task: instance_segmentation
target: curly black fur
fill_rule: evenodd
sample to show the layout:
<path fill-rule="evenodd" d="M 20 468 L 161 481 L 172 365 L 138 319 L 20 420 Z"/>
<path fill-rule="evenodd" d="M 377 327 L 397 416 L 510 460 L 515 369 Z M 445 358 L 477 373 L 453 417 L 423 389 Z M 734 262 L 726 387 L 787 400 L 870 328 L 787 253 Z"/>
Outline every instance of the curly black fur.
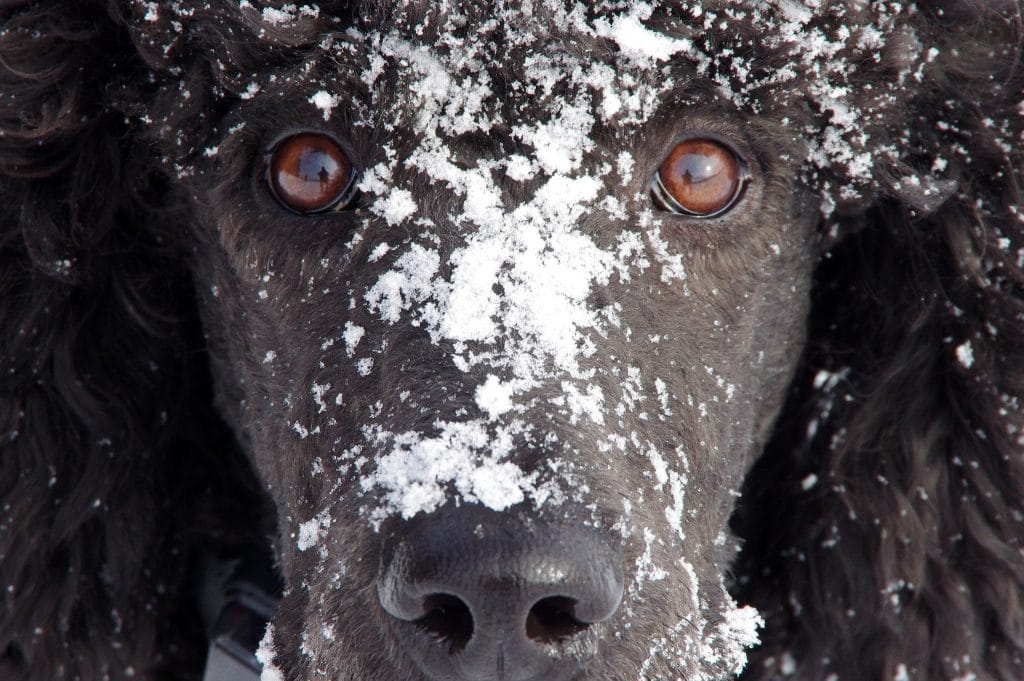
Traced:
<path fill-rule="evenodd" d="M 231 385 L 214 388 L 206 350 L 224 339 L 204 334 L 194 293 L 191 225 L 200 204 L 187 169 L 224 130 L 222 119 L 255 79 L 292 70 L 316 54 L 321 36 L 352 24 L 379 22 L 389 10 L 320 2 L 321 14 L 284 26 L 266 26 L 231 2 L 196 3 L 183 29 L 163 12 L 155 22 L 143 18 L 146 2 L 0 2 L 0 641 L 0 678 L 27 681 L 197 678 L 206 649 L 196 605 L 198 564 L 206 557 L 265 545 L 277 522 L 239 441 L 218 415 L 233 410 Z M 912 19 L 918 45 L 939 45 L 937 56 L 880 119 L 863 123 L 874 139 L 893 138 L 908 154 L 875 170 L 874 185 L 839 205 L 820 230 L 841 235 L 822 257 L 815 274 L 807 345 L 770 443 L 747 477 L 732 527 L 745 544 L 734 566 L 733 596 L 760 609 L 768 622 L 743 678 L 1014 681 L 1024 677 L 1024 275 L 1022 5 L 1009 1 L 923 3 Z M 943 158 L 941 202 L 922 193 L 913 181 Z M 784 104 L 796 119 L 816 120 L 806 97 L 795 87 Z M 891 64 L 864 68 L 880 84 Z M 806 181 L 823 187 L 837 181 L 824 171 Z M 969 340 L 973 362 L 960 361 L 956 350 Z M 870 79 L 850 98 L 871 98 Z"/>

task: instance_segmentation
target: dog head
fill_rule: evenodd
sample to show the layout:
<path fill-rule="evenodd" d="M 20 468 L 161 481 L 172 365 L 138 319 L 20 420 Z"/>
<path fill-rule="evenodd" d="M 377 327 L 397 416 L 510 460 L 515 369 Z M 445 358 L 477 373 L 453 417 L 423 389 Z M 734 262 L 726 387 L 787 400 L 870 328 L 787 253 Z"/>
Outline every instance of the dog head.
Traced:
<path fill-rule="evenodd" d="M 241 95 L 212 126 L 211 141 L 181 173 L 195 200 L 193 263 L 223 411 L 269 489 L 280 518 L 277 550 L 289 591 L 263 651 L 292 678 L 428 679 L 722 677 L 741 670 L 757 616 L 733 603 L 722 581 L 736 548 L 726 525 L 746 470 L 763 447 L 803 347 L 813 267 L 830 240 L 821 213 L 858 200 L 871 178 L 870 140 L 853 117 L 881 116 L 895 82 L 863 111 L 844 110 L 828 74 L 812 74 L 789 30 L 863 57 L 873 28 L 854 34 L 773 8 L 733 18 L 710 7 L 589 11 L 580 6 L 436 7 L 412 3 L 347 26 L 315 12 L 242 9 L 239 16 L 269 35 L 314 25 L 304 58 L 234 83 Z M 790 65 L 737 54 L 760 20 L 776 29 L 770 48 Z M 845 174 L 825 193 L 823 176 L 835 166 Z M 822 111 L 793 105 L 810 90 Z M 176 95 L 190 108 L 188 83 Z"/>

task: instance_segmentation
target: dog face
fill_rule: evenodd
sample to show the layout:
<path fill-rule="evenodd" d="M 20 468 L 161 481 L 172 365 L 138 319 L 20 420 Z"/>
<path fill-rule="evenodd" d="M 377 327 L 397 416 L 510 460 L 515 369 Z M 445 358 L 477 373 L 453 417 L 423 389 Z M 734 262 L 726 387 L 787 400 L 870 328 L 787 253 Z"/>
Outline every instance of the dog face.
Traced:
<path fill-rule="evenodd" d="M 218 604 L 220 567 L 262 552 L 270 534 L 286 590 L 259 652 L 266 681 L 724 680 L 737 675 L 758 632 L 754 604 L 766 622 L 743 679 L 1021 679 L 1021 573 L 1024 236 L 1021 227 L 1021 1 L 980 3 L 757 0 L 633 1 L 203 0 L 0 2 L 0 374 L 0 584 L 0 677 L 33 680 L 198 676 L 208 640 L 236 611 Z"/>
<path fill-rule="evenodd" d="M 709 84 L 698 63 L 673 58 L 688 42 L 646 30 L 631 13 L 590 22 L 570 14 L 443 12 L 422 9 L 391 16 L 386 26 L 325 37 L 314 60 L 252 82 L 241 101 L 218 124 L 219 135 L 184 179 L 195 199 L 192 259 L 222 411 L 267 486 L 278 512 L 277 552 L 288 591 L 261 654 L 286 679 L 520 679 L 725 678 L 742 669 L 757 617 L 730 600 L 722 579 L 736 548 L 726 526 L 745 471 L 767 438 L 803 344 L 820 214 L 798 172 L 809 152 L 792 113 L 751 115 Z"/>

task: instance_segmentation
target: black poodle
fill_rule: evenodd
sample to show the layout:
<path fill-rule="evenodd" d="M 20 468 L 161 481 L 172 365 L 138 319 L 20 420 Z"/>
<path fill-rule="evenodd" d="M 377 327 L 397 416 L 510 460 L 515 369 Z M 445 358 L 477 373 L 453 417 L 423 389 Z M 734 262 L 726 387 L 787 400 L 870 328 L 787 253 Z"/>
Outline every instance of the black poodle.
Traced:
<path fill-rule="evenodd" d="M 1024 90 L 1024 5 L 1019 1 L 757 0 L 623 1 L 0 0 L 0 679 L 16 681 L 222 680 L 305 681 L 621 681 L 625 680 L 1018 681 L 1024 677 Z"/>

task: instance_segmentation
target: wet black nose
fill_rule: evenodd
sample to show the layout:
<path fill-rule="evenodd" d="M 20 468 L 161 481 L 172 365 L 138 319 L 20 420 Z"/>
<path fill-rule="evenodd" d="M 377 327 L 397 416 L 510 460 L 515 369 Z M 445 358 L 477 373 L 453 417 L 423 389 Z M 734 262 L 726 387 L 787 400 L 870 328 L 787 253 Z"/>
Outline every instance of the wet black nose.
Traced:
<path fill-rule="evenodd" d="M 399 641 L 430 680 L 438 681 L 563 681 L 571 678 L 595 653 L 605 628 L 600 623 L 615 612 L 622 598 L 622 575 L 619 553 L 588 528 L 524 521 L 474 507 L 464 507 L 444 516 L 415 519 L 387 543 L 378 582 L 381 605 L 392 616 Z"/>

